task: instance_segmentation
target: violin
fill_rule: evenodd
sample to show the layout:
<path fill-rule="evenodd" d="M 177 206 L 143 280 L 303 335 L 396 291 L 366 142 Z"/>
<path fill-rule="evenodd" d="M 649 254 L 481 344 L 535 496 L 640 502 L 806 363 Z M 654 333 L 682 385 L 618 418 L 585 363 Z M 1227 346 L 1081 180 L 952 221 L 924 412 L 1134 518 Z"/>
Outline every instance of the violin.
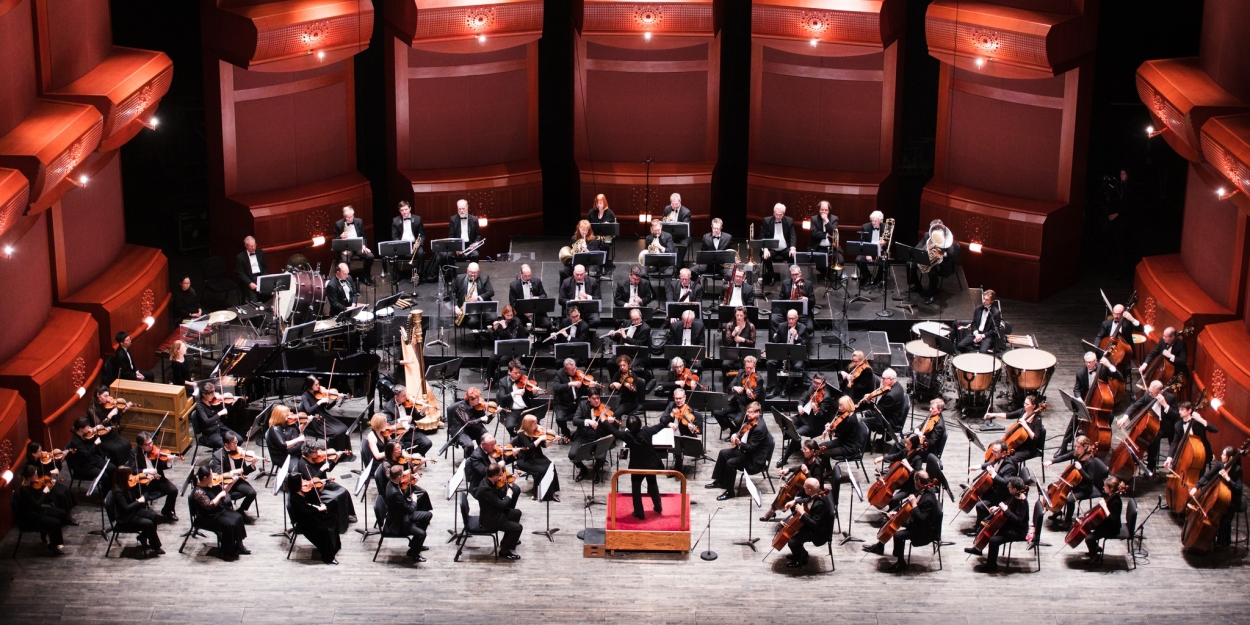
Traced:
<path fill-rule="evenodd" d="M 396 464 L 412 466 L 419 469 L 428 463 L 432 463 L 438 461 L 434 458 L 426 458 L 418 454 L 408 455 L 410 454 L 403 454 L 395 460 Z"/>
<path fill-rule="evenodd" d="M 311 415 L 311 416 L 301 412 L 302 413 L 293 413 L 288 415 L 286 419 L 286 426 L 290 426 L 298 424 L 303 425 L 307 424 L 312 419 L 317 417 L 319 415 Z"/>
<path fill-rule="evenodd" d="M 183 456 L 171 450 L 161 448 L 154 445 L 150 451 L 147 454 L 148 459 L 152 461 L 171 462 L 175 459 L 182 460 Z"/>
<path fill-rule="evenodd" d="M 301 492 L 307 493 L 312 490 L 322 490 L 328 481 L 327 479 L 319 478 L 312 478 L 310 479 L 301 479 Z M 216 484 L 217 474 L 214 474 L 214 484 Z"/>
<path fill-rule="evenodd" d="M 594 377 L 581 370 L 577 370 L 570 377 L 570 382 L 582 382 L 588 385 L 595 385 L 596 383 Z"/>
<path fill-rule="evenodd" d="M 757 372 L 753 372 L 743 378 L 740 383 L 743 388 L 745 393 L 749 393 L 752 398 L 753 398 L 757 391 L 759 384 L 759 376 Z"/>
<path fill-rule="evenodd" d="M 220 395 L 216 395 L 210 400 L 203 402 L 207 405 L 212 406 L 233 405 L 238 400 L 243 398 L 234 396 L 230 393 L 225 393 Z"/>
<path fill-rule="evenodd" d="M 839 412 L 826 428 L 824 434 L 825 438 L 832 440 L 834 437 L 836 430 L 844 420 L 853 414 L 855 410 L 845 410 Z"/>
<path fill-rule="evenodd" d="M 606 404 L 602 403 L 597 407 L 592 407 L 591 412 L 592 417 L 601 421 L 613 418 L 614 416 L 614 412 L 608 408 Z"/>
<path fill-rule="evenodd" d="M 866 360 L 857 365 L 848 365 L 848 371 L 851 379 L 854 380 L 865 370 L 871 368 L 871 365 Z"/>
<path fill-rule="evenodd" d="M 336 389 L 331 388 L 327 389 L 324 388 L 314 393 L 315 399 L 320 402 L 324 400 L 335 401 L 352 397 L 350 394 L 342 393 Z"/>
<path fill-rule="evenodd" d="M 515 385 L 522 388 L 527 392 L 531 392 L 537 395 L 541 395 L 546 392 L 540 387 L 537 384 L 533 379 L 523 374 L 516 380 Z"/>
<path fill-rule="evenodd" d="M 507 485 L 515 483 L 516 476 L 512 472 L 506 471 L 502 471 L 498 477 L 492 479 L 492 484 L 497 488 L 503 488 Z"/>
<path fill-rule="evenodd" d="M 89 426 L 82 435 L 84 439 L 89 440 L 93 439 L 97 436 L 103 436 L 111 432 L 112 427 L 101 425 Z"/>
<path fill-rule="evenodd" d="M 700 434 L 700 430 L 695 422 L 695 416 L 692 410 L 688 404 L 684 404 L 679 408 L 674 409 L 672 416 L 677 422 L 687 427 L 689 431 L 696 435 Z"/>
<path fill-rule="evenodd" d="M 103 403 L 102 405 L 104 409 L 109 410 L 118 409 L 123 411 L 128 409 L 134 405 L 133 403 L 120 398 L 114 398 L 112 401 Z"/>
<path fill-rule="evenodd" d="M 812 407 L 811 409 L 813 412 L 818 409 L 819 406 L 823 401 L 825 394 L 825 389 L 822 385 L 822 388 L 815 392 L 810 396 L 809 401 Z M 804 406 L 799 406 L 799 412 L 803 414 L 809 414 L 804 408 Z"/>
<path fill-rule="evenodd" d="M 683 370 L 682 374 L 678 376 L 677 383 L 692 390 L 701 390 L 706 387 L 698 383 L 701 378 L 690 369 L 687 368 Z"/>
<path fill-rule="evenodd" d="M 507 445 L 496 445 L 494 450 L 487 454 L 492 458 L 497 460 L 506 456 L 511 457 L 516 455 L 521 450 L 509 444 Z"/>
<path fill-rule="evenodd" d="M 31 487 L 37 490 L 42 490 L 49 489 L 57 483 L 57 479 L 54 475 L 37 475 L 32 480 Z"/>
<path fill-rule="evenodd" d="M 261 457 L 253 452 L 236 450 L 236 451 L 230 453 L 230 457 L 234 460 L 239 461 L 243 461 L 251 463 L 262 460 Z"/>
<path fill-rule="evenodd" d="M 332 461 L 336 462 L 343 457 L 349 457 L 353 455 L 352 450 L 344 450 L 340 451 L 335 449 L 327 449 L 325 450 L 318 450 L 310 459 L 313 464 L 320 464 L 328 461 Z"/>
<path fill-rule="evenodd" d="M 629 372 L 624 372 L 626 373 L 621 373 L 617 381 L 624 387 L 629 387 L 634 391 L 633 387 L 635 380 L 634 376 Z"/>
<path fill-rule="evenodd" d="M 401 437 L 409 430 L 408 425 L 400 421 L 396 421 L 395 423 L 390 423 L 385 426 L 382 431 L 382 438 L 389 439 Z"/>
<path fill-rule="evenodd" d="M 406 471 L 401 474 L 400 479 L 398 483 L 401 489 L 405 490 L 416 484 L 419 478 L 419 474 L 412 471 Z"/>
<path fill-rule="evenodd" d="M 51 451 L 41 451 L 36 453 L 36 459 L 42 464 L 49 464 L 53 462 L 59 462 L 65 458 L 67 454 L 76 451 L 75 449 L 62 450 L 60 449 L 54 449 Z"/>

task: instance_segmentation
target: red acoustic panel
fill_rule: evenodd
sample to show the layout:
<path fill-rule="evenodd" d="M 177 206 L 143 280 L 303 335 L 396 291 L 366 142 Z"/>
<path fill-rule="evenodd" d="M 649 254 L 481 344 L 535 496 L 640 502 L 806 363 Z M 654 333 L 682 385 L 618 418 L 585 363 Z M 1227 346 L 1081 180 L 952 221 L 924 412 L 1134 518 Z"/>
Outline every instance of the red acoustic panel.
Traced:
<path fill-rule="evenodd" d="M 0 169 L 0 238 L 16 224 L 22 216 L 29 202 L 29 185 L 22 173 L 14 169 Z"/>
<path fill-rule="evenodd" d="M 1250 102 L 1250 38 L 1245 37 L 1250 24 L 1250 4 L 1241 0 L 1206 0 L 1203 5 L 1203 19 L 1200 51 L 1201 65 L 1208 75 L 1224 89 L 1246 102 Z"/>
<path fill-rule="evenodd" d="M 1234 189 L 1239 190 L 1243 193 L 1250 193 L 1250 115 L 1215 117 L 1202 127 L 1201 144 L 1204 157 L 1211 166 L 1231 184 L 1227 187 L 1223 187 L 1228 194 L 1234 193 Z"/>
<path fill-rule="evenodd" d="M 1138 294 L 1140 303 L 1134 313 L 1146 324 L 1153 326 L 1156 334 L 1166 327 L 1182 328 L 1190 325 L 1198 327 L 1229 320 L 1235 317 L 1233 311 L 1221 305 L 1204 292 L 1187 272 L 1179 254 L 1145 257 L 1136 267 L 1134 287 Z"/>
<path fill-rule="evenodd" d="M 891 44 L 901 32 L 905 20 L 906 0 L 886 0 L 879 2 L 849 2 L 841 0 L 755 0 L 752 4 L 752 36 L 868 46 L 880 48 Z"/>
<path fill-rule="evenodd" d="M 0 2 L 0 65 L 3 69 L 0 73 L 0 136 L 6 135 L 31 113 L 35 105 L 38 86 L 34 52 L 35 50 L 29 0 L 19 2 Z"/>
<path fill-rule="evenodd" d="M 121 330 L 127 332 L 133 339 L 132 351 L 134 360 L 139 367 L 151 368 L 156 361 L 155 348 L 166 336 L 164 329 L 169 327 L 168 305 L 170 300 L 167 259 L 159 249 L 127 244 L 107 271 L 81 289 L 59 302 L 60 307 L 90 313 L 98 324 L 100 354 L 111 355 L 115 350 L 114 335 Z M 161 328 L 150 330 L 144 320 L 150 317 L 154 320 L 152 328 Z"/>
<path fill-rule="evenodd" d="M 707 75 L 703 72 L 657 73 L 589 71 L 587 75 L 586 120 L 588 125 L 589 155 L 598 160 L 634 162 L 649 158 L 665 162 L 689 162 L 705 160 L 707 136 Z"/>
<path fill-rule="evenodd" d="M 20 263 L 20 270 L 0 271 L 0 293 L 21 295 L 13 300 L 14 305 L 0 306 L 0 327 L 5 328 L 0 334 L 0 362 L 10 357 L 28 344 L 39 331 L 52 305 L 53 297 L 50 264 L 51 255 L 48 248 L 47 221 L 46 213 L 26 219 L 33 219 L 34 223 L 21 238 L 11 243 L 15 253 L 11 259 L 0 259 L 0 263 L 11 266 Z"/>
<path fill-rule="evenodd" d="M 204 46 L 218 57 L 240 67 L 265 71 L 288 71 L 315 68 L 322 64 L 340 61 L 359 52 L 367 47 L 373 31 L 373 3 L 354 0 L 292 0 L 256 3 L 201 0 L 202 29 Z"/>
<path fill-rule="evenodd" d="M 112 42 L 109 3 L 96 0 L 36 0 L 35 5 L 41 63 L 43 90 L 48 91 L 59 89 L 81 78 L 109 56 Z"/>
<path fill-rule="evenodd" d="M 66 273 L 66 293 L 72 293 L 84 287 L 113 265 L 125 242 L 125 223 L 120 158 L 110 158 L 108 164 L 93 175 L 85 188 L 75 188 L 66 193 L 61 202 L 64 246 L 56 252 L 62 255 Z"/>
<path fill-rule="evenodd" d="M 1189 160 L 1200 163 L 1203 159 L 1199 131 L 1210 117 L 1235 113 L 1250 108 L 1250 101 L 1241 100 L 1221 87 L 1202 68 L 1198 57 L 1146 61 L 1138 69 L 1136 75 L 1138 96 L 1149 110 L 1156 130 L 1166 130 L 1162 136 L 1172 148 Z"/>
<path fill-rule="evenodd" d="M 18 392 L 8 389 L 0 389 L 0 472 L 11 471 L 16 477 L 23 463 L 26 445 L 29 439 L 29 435 L 25 404 Z M 14 525 L 11 506 L 0 506 L 0 535 L 4 535 Z M 17 479 L 0 489 L 0 497 L 7 501 L 21 480 Z"/>
<path fill-rule="evenodd" d="M 46 207 L 67 190 L 69 185 L 58 184 L 98 147 L 101 139 L 103 121 L 100 113 L 90 106 L 40 100 L 34 110 L 12 131 L 0 138 L 0 166 L 19 169 L 31 183 L 31 202 Z"/>
<path fill-rule="evenodd" d="M 516 70 L 482 74 L 414 79 L 409 82 L 409 161 L 411 169 L 430 169 L 472 167 L 524 160 L 536 151 L 530 144 L 529 119 L 535 113 L 529 109 L 529 77 L 523 56 L 519 61 L 499 61 L 515 66 Z"/>
<path fill-rule="evenodd" d="M 762 79 L 760 130 L 755 135 L 761 143 L 755 151 L 756 160 L 785 167 L 808 167 L 851 172 L 871 172 L 880 169 L 882 85 L 880 81 L 826 80 L 769 72 L 766 66 Z"/>
<path fill-rule="evenodd" d="M 712 0 L 671 0 L 659 2 L 640 2 L 632 0 L 583 0 L 582 34 L 611 34 L 651 32 L 655 33 L 712 35 L 715 27 Z"/>
<path fill-rule="evenodd" d="M 1219 407 L 1203 410 L 1202 415 L 1219 428 L 1219 432 L 1208 434 L 1214 453 L 1226 446 L 1240 446 L 1250 435 L 1250 391 L 1250 334 L 1239 320 L 1205 326 L 1198 336 L 1198 347 L 1194 361 L 1193 374 L 1196 391 L 1207 391 L 1209 399 L 1218 400 Z"/>
<path fill-rule="evenodd" d="M 1059 174 L 1063 111 L 1058 109 L 1038 107 L 985 97 L 956 90 L 952 95 L 950 110 L 950 136 L 948 177 L 952 182 L 979 188 L 996 193 L 1040 201 L 1056 201 L 1056 184 Z"/>
<path fill-rule="evenodd" d="M 86 412 L 90 394 L 78 395 L 79 388 L 90 390 L 98 383 L 102 365 L 97 337 L 98 328 L 91 314 L 55 307 L 50 310 L 42 327 L 17 354 L 0 363 L 0 387 L 18 390 L 25 402 L 29 434 L 32 439 L 45 440 L 50 435 L 55 445 L 62 446 L 69 440 L 72 421 Z"/>
<path fill-rule="evenodd" d="M 645 235 L 649 230 L 648 226 L 638 223 L 637 216 L 645 207 L 649 207 L 652 214 L 662 211 L 672 193 L 680 193 L 683 205 L 692 211 L 691 237 L 700 237 L 710 229 L 711 211 L 711 181 L 714 163 L 653 163 L 650 168 L 650 200 L 646 194 L 648 180 L 645 164 L 629 162 L 614 163 L 579 161 L 580 183 L 580 206 L 589 208 L 593 203 L 593 199 L 599 192 L 606 196 L 621 225 L 622 235 Z"/>
<path fill-rule="evenodd" d="M 484 2 L 480 0 L 385 0 L 385 19 L 394 28 L 399 39 L 410 46 L 419 41 L 423 43 L 450 41 L 479 37 L 530 35 L 539 36 L 542 31 L 544 5 L 542 1 L 508 1 Z"/>
<path fill-rule="evenodd" d="M 930 54 L 945 63 L 966 69 L 980 69 L 990 75 L 1013 77 L 1038 77 L 1060 74 L 1072 68 L 1094 51 L 1097 26 L 1097 1 L 1093 0 L 1083 2 L 1085 13 L 1065 11 L 1058 13 L 1040 11 L 1033 7 L 1050 7 L 1041 2 L 996 3 L 937 0 L 928 6 L 926 17 L 926 40 Z M 985 61 L 982 68 L 977 67 L 977 59 Z M 1080 10 L 1080 6 L 1074 4 L 1073 9 Z"/>
<path fill-rule="evenodd" d="M 1215 192 L 1217 187 L 1208 183 L 1195 166 L 1191 164 L 1188 175 L 1181 245 L 1181 257 L 1188 273 L 1203 291 L 1220 305 L 1235 309 L 1234 295 L 1230 294 L 1233 269 L 1231 261 L 1237 240 L 1237 223 L 1239 219 L 1237 207 L 1229 202 L 1220 202 Z"/>
<path fill-rule="evenodd" d="M 423 170 L 406 172 L 406 192 L 399 195 L 412 203 L 414 213 L 422 216 L 430 238 L 446 237 L 450 215 L 454 213 L 456 201 L 463 199 L 470 203 L 470 214 L 487 217 L 487 226 L 480 230 L 487 241 L 482 253 L 493 256 L 508 251 L 512 236 L 539 236 L 543 233 L 542 174 L 537 159 L 500 165 L 458 169 Z"/>
<path fill-rule="evenodd" d="M 341 83 L 293 94 L 240 102 L 236 106 L 236 140 L 238 165 L 237 194 L 249 194 L 299 186 L 348 173 L 355 168 L 354 156 L 348 145 L 349 139 L 344 131 L 347 126 L 348 99 L 355 95 L 348 93 L 347 83 Z"/>
<path fill-rule="evenodd" d="M 110 54 L 86 74 L 71 83 L 45 93 L 49 99 L 93 105 L 102 115 L 104 121 L 100 151 L 115 150 L 135 135 L 148 123 L 171 85 L 173 69 L 172 61 L 164 53 L 123 47 L 110 47 Z"/>

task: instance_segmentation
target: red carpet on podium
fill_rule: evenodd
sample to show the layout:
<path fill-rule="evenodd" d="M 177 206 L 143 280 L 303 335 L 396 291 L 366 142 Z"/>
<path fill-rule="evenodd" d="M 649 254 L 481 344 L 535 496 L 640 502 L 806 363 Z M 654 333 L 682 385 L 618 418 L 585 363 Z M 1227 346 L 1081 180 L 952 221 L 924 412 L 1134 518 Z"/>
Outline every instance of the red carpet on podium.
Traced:
<path fill-rule="evenodd" d="M 681 524 L 683 510 L 688 509 L 689 503 L 688 496 L 683 503 L 681 493 L 661 494 L 663 512 L 659 515 L 651 509 L 652 503 L 650 497 L 644 495 L 642 499 L 646 518 L 642 521 L 632 515 L 633 509 L 632 496 L 627 493 L 617 493 L 615 505 L 616 517 L 616 530 L 637 531 L 683 531 Z"/>

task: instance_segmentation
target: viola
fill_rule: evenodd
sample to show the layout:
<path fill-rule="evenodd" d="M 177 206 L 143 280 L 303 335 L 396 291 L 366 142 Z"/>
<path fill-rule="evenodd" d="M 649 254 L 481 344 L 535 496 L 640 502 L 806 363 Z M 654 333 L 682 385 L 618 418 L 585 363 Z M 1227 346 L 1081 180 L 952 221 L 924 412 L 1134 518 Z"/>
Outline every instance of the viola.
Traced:
<path fill-rule="evenodd" d="M 819 409 L 819 405 L 822 403 L 825 396 L 825 389 L 822 385 L 822 388 L 816 391 L 810 396 L 809 401 L 812 407 L 811 410 L 814 412 Z M 800 410 L 800 412 L 807 414 L 806 410 Z"/>
<path fill-rule="evenodd" d="M 152 478 L 149 474 L 145 473 L 132 474 L 128 479 L 129 487 L 133 488 L 139 485 L 146 485 L 151 482 Z"/>
<path fill-rule="evenodd" d="M 681 385 L 692 390 L 701 390 L 706 387 L 700 384 L 699 383 L 700 376 L 696 374 L 690 369 L 683 369 L 682 374 L 678 376 L 677 382 Z"/>
<path fill-rule="evenodd" d="M 395 460 L 396 464 L 412 466 L 419 469 L 428 463 L 436 462 L 436 458 L 431 458 L 427 459 L 419 454 L 415 454 L 411 455 L 407 454 L 403 454 Z"/>
<path fill-rule="evenodd" d="M 682 406 L 673 410 L 672 417 L 679 423 L 686 426 L 692 433 L 698 435 L 700 430 L 695 421 L 695 416 L 692 410 L 688 404 L 683 404 Z"/>
<path fill-rule="evenodd" d="M 318 402 L 326 400 L 333 402 L 343 399 L 351 398 L 352 394 L 342 393 L 336 389 L 330 388 L 328 389 L 324 388 L 314 393 L 314 397 Z"/>
<path fill-rule="evenodd" d="M 516 386 L 523 388 L 526 391 L 531 392 L 537 395 L 541 395 L 546 392 L 540 387 L 537 384 L 533 379 L 523 374 L 515 381 Z"/>
<path fill-rule="evenodd" d="M 59 462 L 65 458 L 67 454 L 77 450 L 71 448 L 67 450 L 55 449 L 51 451 L 43 451 L 37 452 L 36 457 L 41 464 L 49 464 L 53 462 Z"/>
<path fill-rule="evenodd" d="M 845 419 L 851 416 L 855 412 L 852 410 L 844 410 L 839 412 L 826 428 L 824 434 L 825 438 L 832 440 L 834 437 L 837 429 Z"/>
<path fill-rule="evenodd" d="M 746 393 L 751 396 L 755 395 L 759 386 L 759 376 L 757 372 L 753 372 L 743 378 L 740 383 Z"/>
<path fill-rule="evenodd" d="M 624 387 L 633 387 L 635 380 L 634 376 L 629 372 L 625 372 L 620 374 L 617 381 L 620 384 Z"/>
<path fill-rule="evenodd" d="M 893 463 L 886 472 L 881 475 L 870 487 L 867 497 L 871 505 L 880 509 L 885 509 L 890 502 L 895 492 L 911 479 L 913 469 L 906 457 Z"/>
<path fill-rule="evenodd" d="M 100 425 L 95 426 L 89 426 L 82 435 L 83 438 L 89 440 L 93 439 L 97 436 L 104 436 L 111 432 L 111 427 Z"/>
<path fill-rule="evenodd" d="M 286 425 L 290 426 L 298 424 L 302 425 L 306 424 L 313 419 L 318 417 L 318 415 L 311 415 L 311 416 L 301 412 L 302 413 L 297 413 L 289 414 L 286 419 Z"/>
<path fill-rule="evenodd" d="M 395 423 L 390 423 L 385 426 L 382 431 L 382 438 L 388 439 L 401 437 L 406 433 L 409 428 L 407 424 L 397 420 Z"/>
<path fill-rule="evenodd" d="M 329 480 L 321 478 L 313 478 L 309 479 L 301 479 L 301 492 L 307 493 L 313 490 L 322 490 Z M 214 479 L 216 480 L 218 474 L 214 474 Z M 217 483 L 215 480 L 214 485 Z"/>
<path fill-rule="evenodd" d="M 1224 515 L 1228 512 L 1232 501 L 1233 491 L 1222 476 L 1218 476 L 1197 493 L 1190 495 L 1192 502 L 1188 507 L 1188 513 L 1182 533 L 1183 549 L 1197 553 L 1205 553 L 1211 548 Z M 1250 438 L 1233 453 L 1228 462 L 1222 464 L 1225 472 L 1241 460 L 1242 456 L 1250 451 Z"/>
<path fill-rule="evenodd" d="M 497 488 L 503 488 L 507 485 L 515 483 L 516 476 L 511 472 L 507 471 L 503 471 L 496 477 L 492 479 L 492 484 Z"/>
<path fill-rule="evenodd" d="M 774 549 L 778 551 L 788 543 L 790 539 L 794 537 L 803 526 L 801 519 L 802 515 L 798 514 L 796 509 L 789 520 L 784 524 L 781 530 L 774 539 L 772 545 Z M 827 486 L 811 499 L 814 500 L 825 496 L 831 491 Z"/>
<path fill-rule="evenodd" d="M 588 385 L 592 385 L 596 384 L 594 377 L 581 370 L 576 370 L 570 377 L 570 382 L 582 382 Z"/>
<path fill-rule="evenodd" d="M 182 460 L 183 456 L 171 450 L 161 448 L 154 445 L 151 450 L 146 453 L 148 459 L 152 461 L 171 462 L 175 459 Z"/>
<path fill-rule="evenodd" d="M 412 471 L 406 471 L 401 474 L 399 482 L 400 488 L 405 490 L 416 484 L 419 478 L 419 474 Z"/>

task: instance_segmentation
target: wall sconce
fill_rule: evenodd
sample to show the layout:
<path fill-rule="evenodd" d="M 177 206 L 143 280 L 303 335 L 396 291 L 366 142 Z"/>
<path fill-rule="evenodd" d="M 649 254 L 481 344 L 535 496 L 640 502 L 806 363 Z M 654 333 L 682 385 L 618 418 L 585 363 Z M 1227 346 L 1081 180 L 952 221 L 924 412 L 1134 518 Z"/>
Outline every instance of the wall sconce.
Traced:
<path fill-rule="evenodd" d="M 982 244 L 978 242 L 970 242 L 969 245 L 969 250 L 974 253 L 978 253 L 978 254 L 982 252 Z"/>
<path fill-rule="evenodd" d="M 485 34 L 481 34 L 477 36 L 477 42 L 483 46 L 486 42 L 487 39 Z"/>
<path fill-rule="evenodd" d="M 802 229 L 805 230 L 810 230 L 811 228 L 811 220 L 809 219 L 804 219 L 802 222 Z"/>
<path fill-rule="evenodd" d="M 15 251 L 12 245 L 5 245 L 3 249 L 3 256 L 7 259 L 13 257 Z"/>
<path fill-rule="evenodd" d="M 478 217 L 478 222 L 479 228 L 486 228 L 488 225 L 488 218 L 484 215 Z"/>
<path fill-rule="evenodd" d="M 2 487 L 12 483 L 13 475 L 11 470 L 6 469 L 2 475 L 0 475 L 0 487 Z"/>
<path fill-rule="evenodd" d="M 983 69 L 988 61 L 985 57 L 977 57 L 975 60 L 975 64 L 978 69 Z"/>
<path fill-rule="evenodd" d="M 1214 398 L 1210 401 L 1210 405 L 1213 409 L 1218 410 L 1222 405 L 1222 400 L 1219 398 Z"/>
<path fill-rule="evenodd" d="M 1149 324 L 1145 324 L 1147 325 L 1144 325 L 1144 333 L 1148 335 L 1153 332 L 1153 326 Z"/>
<path fill-rule="evenodd" d="M 316 51 L 316 56 L 319 62 L 320 61 L 324 61 L 324 60 L 326 56 L 325 52 L 321 50 Z"/>
<path fill-rule="evenodd" d="M 1146 131 L 1148 135 L 1148 138 L 1153 138 L 1161 134 L 1167 130 L 1167 127 L 1156 130 L 1151 124 L 1146 127 Z"/>
<path fill-rule="evenodd" d="M 84 175 L 79 175 L 76 180 L 73 176 L 67 176 L 66 180 L 77 187 L 84 188 L 86 187 L 89 180 L 88 176 Z"/>
<path fill-rule="evenodd" d="M 649 223 L 651 220 L 651 216 L 644 212 L 639 214 L 638 219 L 639 223 Z"/>
<path fill-rule="evenodd" d="M 1217 196 L 1219 200 L 1226 200 L 1240 193 L 1240 189 L 1235 189 L 1231 192 L 1227 192 L 1225 188 L 1222 187 L 1217 190 Z"/>
<path fill-rule="evenodd" d="M 159 125 L 159 121 L 156 117 L 152 117 L 151 121 L 145 122 L 141 119 L 138 120 L 140 124 L 150 130 L 156 130 L 157 126 Z"/>
<path fill-rule="evenodd" d="M 80 386 L 76 391 L 77 396 L 80 398 L 84 397 L 87 391 L 85 387 Z"/>
<path fill-rule="evenodd" d="M 645 42 L 650 42 L 652 37 L 652 33 L 650 31 L 645 31 L 643 37 Z"/>
<path fill-rule="evenodd" d="M 148 316 L 143 319 L 144 324 L 150 329 L 154 326 L 155 320 L 153 316 Z"/>
<path fill-rule="evenodd" d="M 818 46 L 819 40 L 816 38 L 812 38 L 809 42 L 810 46 L 814 48 Z"/>
<path fill-rule="evenodd" d="M 318 247 L 324 245 L 326 240 L 324 236 L 314 236 L 312 240 L 312 247 Z"/>

